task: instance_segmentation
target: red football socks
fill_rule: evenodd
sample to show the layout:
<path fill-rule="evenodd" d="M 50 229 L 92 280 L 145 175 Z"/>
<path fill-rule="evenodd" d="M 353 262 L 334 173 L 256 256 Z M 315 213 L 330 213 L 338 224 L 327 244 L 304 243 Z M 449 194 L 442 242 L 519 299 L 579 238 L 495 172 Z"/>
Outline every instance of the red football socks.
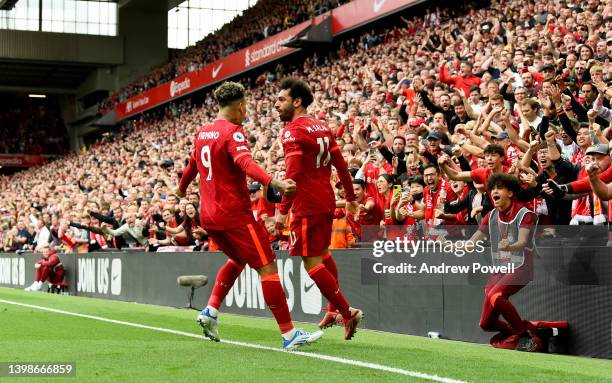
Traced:
<path fill-rule="evenodd" d="M 263 291 L 264 299 L 274 316 L 280 329 L 281 334 L 285 334 L 293 329 L 293 325 L 287 303 L 286 297 L 277 272 L 273 274 L 267 275 L 261 277 L 262 291 Z"/>
<path fill-rule="evenodd" d="M 332 257 L 330 252 L 328 252 L 328 254 L 323 257 L 323 263 L 328 271 L 330 272 L 338 284 L 339 286 L 338 273 L 337 268 L 334 260 Z M 328 302 L 327 309 L 328 312 L 332 312 L 336 311 L 336 307 L 330 302 Z"/>
<path fill-rule="evenodd" d="M 224 300 L 227 294 L 232 287 L 236 279 L 237 279 L 244 268 L 244 266 L 230 259 L 222 266 L 217 275 L 211 295 L 208 302 L 208 306 L 212 307 L 218 310 L 222 301 Z"/>
<path fill-rule="evenodd" d="M 326 267 L 324 264 L 320 264 L 308 270 L 309 277 L 311 277 L 318 287 L 321 292 L 332 305 L 334 305 L 345 319 L 349 319 L 351 315 L 348 302 L 340 290 L 337 281 Z"/>

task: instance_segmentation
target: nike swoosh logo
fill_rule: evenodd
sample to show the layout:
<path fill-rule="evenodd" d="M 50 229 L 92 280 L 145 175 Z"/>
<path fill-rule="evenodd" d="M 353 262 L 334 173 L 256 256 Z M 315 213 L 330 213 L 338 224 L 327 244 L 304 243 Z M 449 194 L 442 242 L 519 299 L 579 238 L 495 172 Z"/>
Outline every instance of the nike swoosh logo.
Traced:
<path fill-rule="evenodd" d="M 373 10 L 375 13 L 379 12 L 381 8 L 384 4 L 386 0 L 375 0 L 373 6 Z"/>
<path fill-rule="evenodd" d="M 112 280 L 116 280 L 119 276 L 119 274 L 114 275 L 112 276 Z"/>
<path fill-rule="evenodd" d="M 308 293 L 310 289 L 314 286 L 315 286 L 315 283 L 314 282 L 309 285 L 304 285 L 304 292 L 307 293 Z"/>
<path fill-rule="evenodd" d="M 216 78 L 219 72 L 223 65 L 223 63 L 221 64 L 216 68 L 213 68 L 212 73 L 212 77 L 213 79 Z"/>

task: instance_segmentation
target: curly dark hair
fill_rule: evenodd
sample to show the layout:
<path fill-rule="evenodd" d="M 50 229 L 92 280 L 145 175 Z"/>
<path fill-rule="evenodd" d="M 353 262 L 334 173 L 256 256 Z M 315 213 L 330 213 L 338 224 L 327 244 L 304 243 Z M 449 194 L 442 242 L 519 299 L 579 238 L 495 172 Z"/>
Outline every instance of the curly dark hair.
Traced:
<path fill-rule="evenodd" d="M 484 154 L 497 154 L 501 157 L 505 157 L 505 150 L 500 145 L 494 144 L 490 144 L 486 146 L 484 150 Z"/>
<path fill-rule="evenodd" d="M 299 79 L 293 78 L 286 78 L 281 81 L 280 86 L 281 90 L 289 90 L 289 96 L 293 99 L 301 99 L 302 107 L 307 108 L 313 101 L 313 95 L 311 90 L 309 86 L 303 81 Z"/>
<path fill-rule="evenodd" d="M 514 196 L 516 197 L 520 191 L 521 182 L 516 176 L 504 173 L 495 173 L 490 176 L 487 182 L 487 188 L 490 190 L 496 187 L 509 190 L 509 191 L 513 192 Z"/>
<path fill-rule="evenodd" d="M 219 103 L 220 107 L 225 107 L 230 105 L 237 101 L 244 99 L 246 91 L 243 85 L 239 83 L 233 82 L 225 82 L 215 89 L 213 94 L 215 98 Z"/>

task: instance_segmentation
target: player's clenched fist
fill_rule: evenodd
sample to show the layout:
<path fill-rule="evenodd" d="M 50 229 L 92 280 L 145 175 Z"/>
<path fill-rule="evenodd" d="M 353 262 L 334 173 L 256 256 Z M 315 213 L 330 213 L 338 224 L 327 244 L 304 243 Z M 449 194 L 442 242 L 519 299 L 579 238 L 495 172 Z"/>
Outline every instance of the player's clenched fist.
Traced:
<path fill-rule="evenodd" d="M 271 187 L 275 189 L 280 191 L 281 194 L 285 195 L 294 193 L 296 190 L 296 182 L 290 179 L 281 180 L 273 179 L 270 184 Z"/>

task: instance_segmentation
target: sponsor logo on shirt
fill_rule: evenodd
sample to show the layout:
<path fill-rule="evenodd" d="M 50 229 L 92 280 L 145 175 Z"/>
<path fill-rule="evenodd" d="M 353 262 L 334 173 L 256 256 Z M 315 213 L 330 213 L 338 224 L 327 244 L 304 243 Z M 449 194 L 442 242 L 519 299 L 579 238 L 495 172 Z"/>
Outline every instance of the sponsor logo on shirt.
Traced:
<path fill-rule="evenodd" d="M 289 130 L 286 130 L 284 134 L 283 133 L 283 137 L 282 141 L 283 143 L 295 141 L 295 136 L 294 138 Z"/>

